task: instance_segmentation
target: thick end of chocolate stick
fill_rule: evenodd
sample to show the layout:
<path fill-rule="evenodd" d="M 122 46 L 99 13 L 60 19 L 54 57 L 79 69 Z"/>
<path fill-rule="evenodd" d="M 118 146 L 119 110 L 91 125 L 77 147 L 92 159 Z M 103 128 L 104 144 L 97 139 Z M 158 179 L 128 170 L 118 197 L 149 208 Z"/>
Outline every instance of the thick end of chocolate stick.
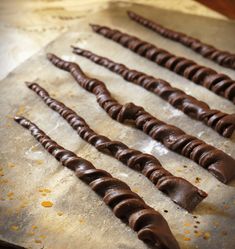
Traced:
<path fill-rule="evenodd" d="M 208 171 L 218 179 L 225 184 L 235 179 L 235 166 L 234 159 L 228 155 L 219 150 L 218 151 L 213 158 L 215 162 L 210 164 L 209 168 L 208 166 Z M 217 160 L 218 158 L 223 159 L 223 161 Z"/>
<path fill-rule="evenodd" d="M 207 197 L 207 193 L 201 190 L 194 186 L 189 182 L 182 178 L 178 177 L 177 179 L 172 176 L 173 177 L 169 177 L 161 182 L 158 187 L 161 191 L 165 193 L 177 204 L 185 209 L 190 212 L 192 212 L 196 207 L 203 199 Z"/>

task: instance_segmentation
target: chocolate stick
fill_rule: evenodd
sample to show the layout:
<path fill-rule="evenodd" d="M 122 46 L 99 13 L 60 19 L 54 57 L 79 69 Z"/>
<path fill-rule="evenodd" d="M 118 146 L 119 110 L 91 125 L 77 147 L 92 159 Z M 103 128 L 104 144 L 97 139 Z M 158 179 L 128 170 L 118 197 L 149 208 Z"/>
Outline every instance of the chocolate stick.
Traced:
<path fill-rule="evenodd" d="M 132 103 L 128 103 L 124 105 L 119 104 L 111 95 L 104 83 L 94 78 L 91 78 L 86 75 L 76 63 L 65 61 L 52 54 L 48 54 L 48 59 L 57 67 L 70 73 L 81 87 L 96 95 L 97 101 L 101 107 L 105 110 L 110 117 L 121 123 L 132 122 L 133 125 L 147 134 L 154 139 L 162 143 L 169 149 L 191 159 L 207 170 L 219 180 L 224 183 L 226 183 L 235 178 L 235 160 L 224 152 L 216 148 L 193 136 L 187 134 L 182 130 L 176 126 L 170 125 L 156 118 L 144 110 L 144 108 L 137 106 Z"/>
<path fill-rule="evenodd" d="M 109 138 L 99 134 L 92 130 L 83 118 L 76 113 L 61 102 L 51 97 L 48 92 L 36 83 L 27 83 L 28 87 L 33 91 L 53 110 L 60 114 L 77 133 L 84 140 L 95 147 L 98 151 L 112 156 L 130 168 L 139 172 L 145 176 L 161 191 L 171 198 L 176 203 L 190 212 L 208 195 L 205 192 L 199 189 L 183 178 L 174 176 L 164 168 L 158 160 L 152 155 L 143 153 L 137 150 L 132 149 L 120 141 L 111 141 Z"/>
<path fill-rule="evenodd" d="M 209 59 L 215 62 L 220 65 L 228 68 L 235 69 L 235 54 L 233 54 L 229 52 L 220 50 L 211 45 L 204 43 L 196 38 L 192 37 L 180 32 L 174 31 L 163 26 L 146 18 L 135 13 L 131 11 L 126 12 L 130 18 L 134 21 L 149 29 L 154 31 L 160 35 L 167 38 L 180 43 L 183 45 L 188 47 L 204 57 Z"/>
<path fill-rule="evenodd" d="M 159 65 L 168 69 L 192 81 L 197 84 L 202 86 L 208 89 L 216 94 L 225 98 L 229 100 L 235 105 L 235 81 L 225 74 L 221 74 L 210 68 L 200 65 L 193 61 L 185 58 L 177 56 L 163 49 L 159 48 L 152 44 L 142 40 L 134 36 L 129 35 L 118 30 L 108 28 L 108 27 L 96 25 L 91 25 L 92 29 L 97 33 L 120 44 L 125 47 L 138 54 L 154 62 Z"/>
<path fill-rule="evenodd" d="M 192 96 L 188 95 L 180 89 L 173 87 L 166 81 L 162 79 L 155 78 L 142 72 L 131 69 L 122 64 L 113 61 L 105 57 L 102 57 L 87 50 L 76 47 L 73 47 L 73 52 L 89 59 L 97 64 L 101 65 L 113 72 L 117 73 L 124 79 L 135 84 L 139 85 L 148 90 L 156 94 L 176 108 L 180 110 L 190 117 L 194 119 L 198 120 L 204 123 L 213 129 L 221 135 L 225 137 L 231 137 L 235 129 L 235 114 L 230 114 L 224 113 L 218 110 L 212 109 L 204 102 L 198 100 Z"/>
<path fill-rule="evenodd" d="M 161 214 L 146 204 L 142 198 L 135 193 L 131 191 L 130 187 L 125 183 L 113 177 L 107 172 L 103 170 L 95 168 L 91 163 L 59 145 L 48 136 L 33 123 L 23 117 L 15 117 L 15 121 L 25 128 L 31 131 L 36 140 L 40 142 L 43 147 L 59 161 L 64 166 L 75 172 L 76 176 L 89 186 L 102 198 L 106 205 L 110 207 L 115 215 L 117 217 L 127 223 L 133 230 L 137 232 L 139 239 L 150 243 L 159 249 L 179 249 L 179 246 L 172 233 L 166 221 Z"/>

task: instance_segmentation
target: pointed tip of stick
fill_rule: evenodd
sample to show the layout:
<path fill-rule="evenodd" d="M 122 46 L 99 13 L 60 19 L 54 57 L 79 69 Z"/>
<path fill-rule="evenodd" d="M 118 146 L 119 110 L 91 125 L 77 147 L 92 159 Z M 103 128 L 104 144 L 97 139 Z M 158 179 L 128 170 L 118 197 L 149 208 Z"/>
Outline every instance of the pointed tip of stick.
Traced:
<path fill-rule="evenodd" d="M 96 31 L 102 26 L 95 24 L 91 24 L 90 22 L 89 26 L 95 31 Z"/>
<path fill-rule="evenodd" d="M 17 123 L 20 123 L 22 119 L 23 121 L 24 117 L 20 116 L 15 116 L 14 119 Z"/>

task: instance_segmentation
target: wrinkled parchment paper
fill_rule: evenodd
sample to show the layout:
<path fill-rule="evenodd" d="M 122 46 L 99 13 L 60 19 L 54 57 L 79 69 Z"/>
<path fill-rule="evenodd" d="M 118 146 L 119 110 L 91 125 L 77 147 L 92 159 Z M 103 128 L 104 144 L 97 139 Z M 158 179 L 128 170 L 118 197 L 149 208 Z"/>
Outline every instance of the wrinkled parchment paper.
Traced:
<path fill-rule="evenodd" d="M 0 134 L 1 144 L 0 187 L 1 191 L 0 202 L 0 238 L 29 248 L 60 249 L 104 249 L 147 249 L 146 245 L 137 238 L 137 234 L 115 217 L 111 211 L 91 189 L 76 178 L 72 172 L 65 168 L 43 149 L 29 133 L 12 120 L 13 115 L 24 115 L 34 122 L 60 144 L 92 162 L 95 166 L 106 170 L 114 176 L 126 182 L 151 206 L 162 213 L 167 220 L 182 249 L 235 249 L 235 182 L 227 186 L 221 183 L 194 162 L 172 152 L 140 131 L 112 120 L 97 104 L 95 96 L 82 89 L 67 72 L 59 70 L 46 60 L 46 52 L 53 52 L 64 59 L 77 62 L 86 73 L 105 82 L 115 98 L 124 103 L 132 101 L 162 120 L 180 127 L 185 131 L 202 139 L 235 157 L 235 136 L 231 139 L 225 139 L 198 121 L 194 121 L 153 94 L 131 83 L 127 83 L 117 75 L 83 58 L 72 54 L 70 45 L 77 45 L 88 49 L 134 68 L 169 81 L 173 85 L 206 102 L 212 107 L 231 113 L 235 112 L 235 107 L 232 103 L 193 83 L 137 55 L 115 43 L 92 32 L 87 23 L 103 24 L 129 32 L 179 55 L 185 56 L 235 78 L 235 73 L 228 69 L 223 68 L 201 57 L 190 50 L 176 43 L 163 38 L 128 19 L 125 13 L 126 9 L 115 6 L 79 21 L 74 29 L 64 34 L 11 73 L 0 84 Z M 190 214 L 176 205 L 159 191 L 143 175 L 133 171 L 114 159 L 97 151 L 90 145 L 83 141 L 61 117 L 50 109 L 31 91 L 25 86 L 24 81 L 35 81 L 48 90 L 50 94 L 66 104 L 84 118 L 94 130 L 113 139 L 122 141 L 129 146 L 155 155 L 167 170 L 178 176 L 182 176 L 208 193 L 208 197 Z M 156 20 L 168 26 L 188 33 L 225 49 L 235 52 L 234 41 L 235 35 L 233 23 L 186 15 L 140 6 L 129 6 L 132 10 Z M 43 201 L 50 201 L 52 207 L 41 206 Z"/>

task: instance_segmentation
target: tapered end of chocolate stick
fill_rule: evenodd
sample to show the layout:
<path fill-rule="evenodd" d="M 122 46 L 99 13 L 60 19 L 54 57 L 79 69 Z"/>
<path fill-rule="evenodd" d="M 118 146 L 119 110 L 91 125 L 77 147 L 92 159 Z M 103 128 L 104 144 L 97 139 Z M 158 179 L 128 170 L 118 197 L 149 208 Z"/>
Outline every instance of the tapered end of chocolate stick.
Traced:
<path fill-rule="evenodd" d="M 30 87 L 35 83 L 26 81 L 25 83 L 28 88 L 32 88 Z"/>
<path fill-rule="evenodd" d="M 72 46 L 73 52 L 74 53 L 79 54 L 83 54 L 81 53 L 84 52 L 84 50 L 78 47 L 76 47 L 72 45 L 71 48 Z"/>
<path fill-rule="evenodd" d="M 127 13 L 127 15 L 131 18 L 135 16 L 136 14 L 133 12 L 128 10 Z"/>
<path fill-rule="evenodd" d="M 93 31 L 97 31 L 101 26 L 96 24 L 89 24 Z"/>
<path fill-rule="evenodd" d="M 14 120 L 18 123 L 23 127 L 27 129 L 29 129 L 31 125 L 31 122 L 27 119 L 22 116 L 16 116 L 15 115 Z"/>
<path fill-rule="evenodd" d="M 14 119 L 18 124 L 19 122 L 20 124 L 21 120 L 25 119 L 21 116 L 15 116 Z"/>

